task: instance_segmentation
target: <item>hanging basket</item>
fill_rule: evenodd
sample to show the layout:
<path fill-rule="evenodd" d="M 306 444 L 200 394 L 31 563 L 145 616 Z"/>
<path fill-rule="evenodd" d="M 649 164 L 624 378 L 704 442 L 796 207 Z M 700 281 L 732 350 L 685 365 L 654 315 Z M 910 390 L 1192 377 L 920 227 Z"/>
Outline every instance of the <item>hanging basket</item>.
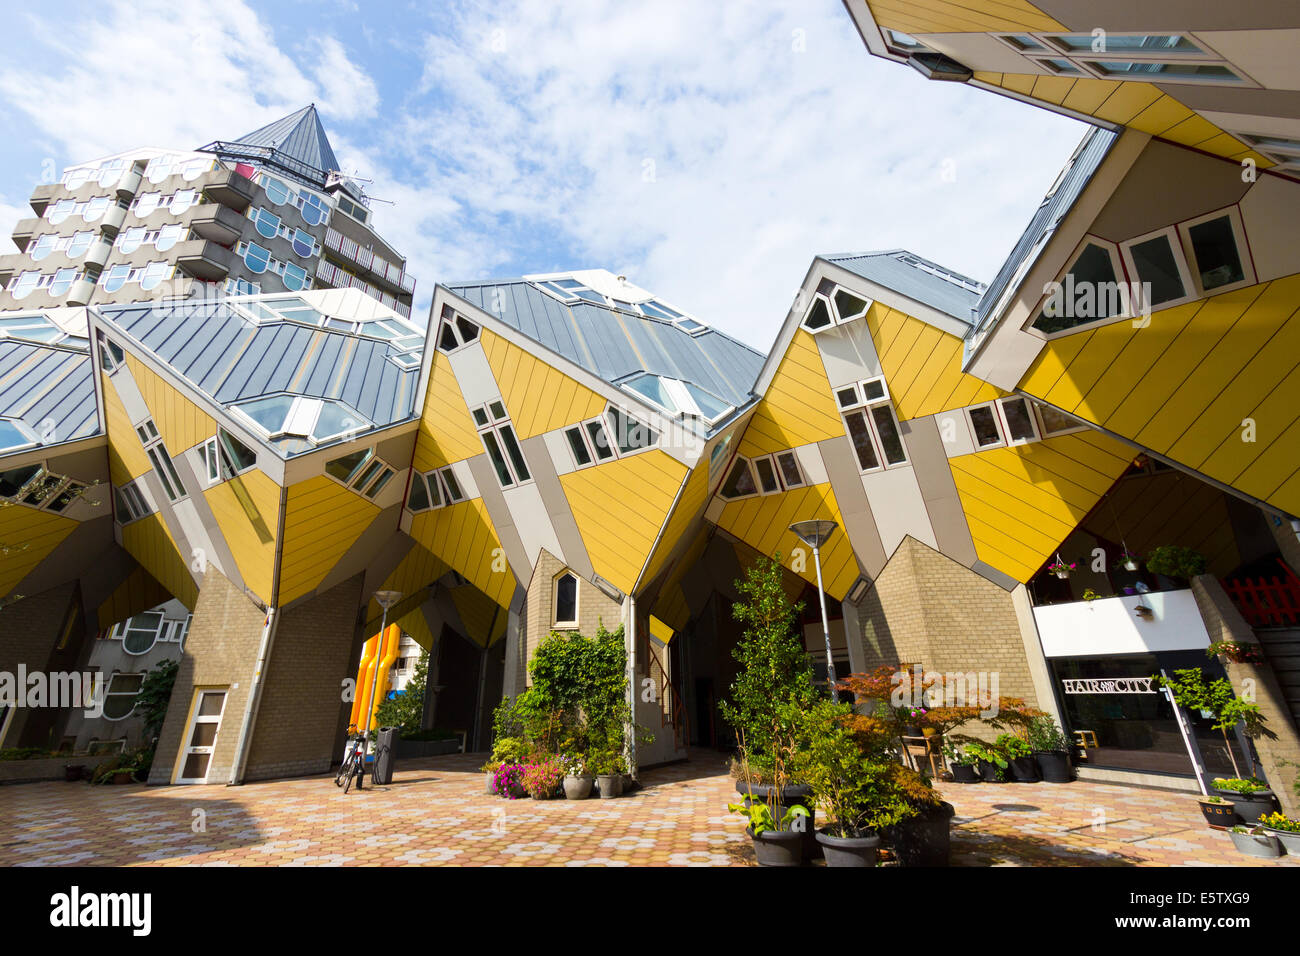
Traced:
<path fill-rule="evenodd" d="M 1054 570 L 1054 574 L 1060 579 L 1067 579 L 1071 576 L 1069 570 L 1065 569 Z"/>

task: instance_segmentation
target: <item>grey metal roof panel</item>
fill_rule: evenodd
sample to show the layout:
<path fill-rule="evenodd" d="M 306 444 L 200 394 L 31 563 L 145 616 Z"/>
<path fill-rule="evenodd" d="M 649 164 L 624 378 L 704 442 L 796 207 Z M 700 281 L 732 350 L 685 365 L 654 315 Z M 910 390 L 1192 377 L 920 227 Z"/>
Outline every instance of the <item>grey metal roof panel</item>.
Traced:
<path fill-rule="evenodd" d="M 90 437 L 99 433 L 92 363 L 87 351 L 60 348 L 10 339 L 0 339 L 0 416 L 18 419 L 38 434 L 51 436 L 53 444 Z"/>
<path fill-rule="evenodd" d="M 1094 126 L 1084 137 L 1056 182 L 1036 211 L 1029 224 L 977 304 L 975 329 L 982 329 L 1022 266 L 1037 254 L 1082 193 L 1118 137 L 1116 132 Z"/>
<path fill-rule="evenodd" d="M 980 298 L 980 284 L 974 280 L 938 266 L 905 250 L 897 249 L 863 253 L 829 254 L 820 257 L 871 281 L 968 323 Z M 955 278 L 948 278 L 938 273 L 946 273 Z"/>
<path fill-rule="evenodd" d="M 313 103 L 291 114 L 244 135 L 233 141 L 244 145 L 275 148 L 292 158 L 324 172 L 341 169 Z"/>

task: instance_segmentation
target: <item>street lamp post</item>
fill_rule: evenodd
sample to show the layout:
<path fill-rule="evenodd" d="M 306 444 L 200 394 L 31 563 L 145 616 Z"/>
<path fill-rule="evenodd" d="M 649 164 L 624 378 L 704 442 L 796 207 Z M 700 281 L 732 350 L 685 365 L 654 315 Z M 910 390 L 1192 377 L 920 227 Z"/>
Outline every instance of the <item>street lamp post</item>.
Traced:
<path fill-rule="evenodd" d="M 838 526 L 836 522 L 828 520 L 807 520 L 794 523 L 789 528 L 803 543 L 813 549 L 817 581 L 819 602 L 823 627 L 828 679 L 828 686 L 832 700 L 836 698 L 836 676 L 832 653 L 828 619 L 822 582 L 819 552 L 821 546 L 827 542 Z"/>
<path fill-rule="evenodd" d="M 379 636 L 379 645 L 376 652 L 374 675 L 371 679 L 366 712 L 366 725 L 365 730 L 367 747 L 371 741 L 371 730 L 373 719 L 374 703 L 378 678 L 378 669 L 382 653 L 386 628 L 386 618 L 388 609 L 400 600 L 402 592 L 381 590 L 374 593 L 374 598 L 380 605 L 382 609 L 382 621 Z"/>

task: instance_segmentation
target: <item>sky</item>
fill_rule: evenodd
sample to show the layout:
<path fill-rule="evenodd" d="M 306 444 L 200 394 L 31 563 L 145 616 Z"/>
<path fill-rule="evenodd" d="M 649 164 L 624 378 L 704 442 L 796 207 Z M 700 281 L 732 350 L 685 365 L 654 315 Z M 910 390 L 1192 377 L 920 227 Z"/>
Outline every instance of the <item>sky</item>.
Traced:
<path fill-rule="evenodd" d="M 108 0 L 94 4 L 49 0 L 10 11 L 0 45 L 0 243 L 8 253 L 13 223 L 31 214 L 25 198 L 67 166 L 139 146 L 191 149 L 217 139 L 232 139 L 315 101 L 344 171 L 369 182 L 375 229 L 405 256 L 417 281 L 417 311 L 426 314 L 435 283 L 605 267 L 762 351 L 770 346 L 814 255 L 902 247 L 984 282 L 990 280 L 1087 128 L 1081 123 L 962 84 L 927 81 L 914 71 L 870 56 L 840 0 L 653 0 L 570 0 L 557 4 L 472 0 L 439 2 Z"/>

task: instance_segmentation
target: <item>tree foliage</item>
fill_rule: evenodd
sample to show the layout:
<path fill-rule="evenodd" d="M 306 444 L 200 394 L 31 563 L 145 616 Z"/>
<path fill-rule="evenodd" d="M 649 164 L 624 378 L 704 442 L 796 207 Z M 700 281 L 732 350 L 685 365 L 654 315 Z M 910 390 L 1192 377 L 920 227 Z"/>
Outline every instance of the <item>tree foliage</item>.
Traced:
<path fill-rule="evenodd" d="M 429 652 L 425 649 L 420 655 L 411 676 L 402 692 L 393 697 L 384 699 L 376 710 L 376 727 L 399 727 L 401 737 L 418 732 L 422 726 L 427 682 Z"/>

